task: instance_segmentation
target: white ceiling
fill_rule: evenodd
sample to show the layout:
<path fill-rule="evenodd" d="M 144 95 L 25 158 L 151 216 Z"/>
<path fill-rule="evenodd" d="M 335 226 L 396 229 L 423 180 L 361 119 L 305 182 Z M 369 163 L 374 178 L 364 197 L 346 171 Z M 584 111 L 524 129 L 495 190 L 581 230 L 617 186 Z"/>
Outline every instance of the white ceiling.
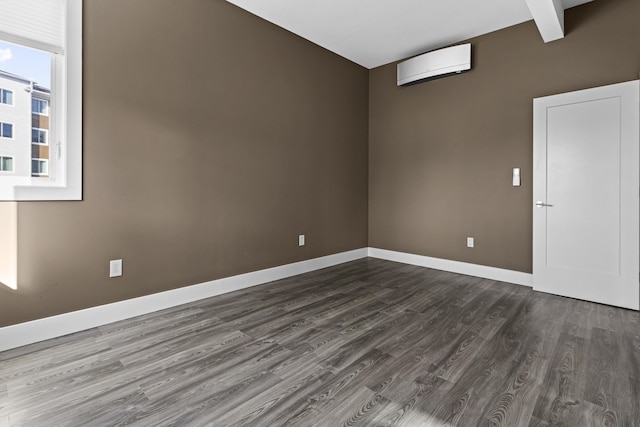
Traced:
<path fill-rule="evenodd" d="M 525 0 L 316 0 L 226 0 L 244 9 L 369 69 L 520 23 L 533 19 Z M 560 0 L 565 9 L 591 0 Z"/>

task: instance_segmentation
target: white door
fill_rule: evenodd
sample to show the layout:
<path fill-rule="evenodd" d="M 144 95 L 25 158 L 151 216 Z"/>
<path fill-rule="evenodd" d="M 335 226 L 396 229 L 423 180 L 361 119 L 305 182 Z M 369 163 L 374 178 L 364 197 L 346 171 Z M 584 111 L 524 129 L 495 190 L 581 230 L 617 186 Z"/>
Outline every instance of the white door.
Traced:
<path fill-rule="evenodd" d="M 534 99 L 533 286 L 535 290 L 632 309 L 639 309 L 640 243 L 640 197 L 639 153 L 640 89 L 639 81 L 624 83 Z"/>

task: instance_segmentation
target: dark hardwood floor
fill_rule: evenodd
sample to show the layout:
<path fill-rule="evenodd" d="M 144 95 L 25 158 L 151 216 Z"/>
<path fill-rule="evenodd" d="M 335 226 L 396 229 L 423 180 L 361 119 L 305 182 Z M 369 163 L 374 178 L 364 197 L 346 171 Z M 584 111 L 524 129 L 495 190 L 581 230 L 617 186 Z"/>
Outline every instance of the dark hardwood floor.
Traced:
<path fill-rule="evenodd" d="M 0 426 L 103 426 L 126 425 L 157 426 L 271 426 L 288 425 L 311 426 L 640 426 L 640 315 L 636 312 L 534 292 L 530 288 L 369 258 L 117 323 L 73 335 L 0 353 Z"/>

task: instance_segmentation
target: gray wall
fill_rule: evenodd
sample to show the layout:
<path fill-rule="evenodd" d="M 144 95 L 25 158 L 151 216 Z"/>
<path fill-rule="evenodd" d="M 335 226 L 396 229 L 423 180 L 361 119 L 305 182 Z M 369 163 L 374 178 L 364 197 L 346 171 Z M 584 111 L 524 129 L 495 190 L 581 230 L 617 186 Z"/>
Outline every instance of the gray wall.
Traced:
<path fill-rule="evenodd" d="M 395 87 L 396 64 L 379 67 L 370 72 L 370 118 L 369 245 L 375 247 L 526 272 L 532 272 L 532 98 L 635 79 L 640 71 L 640 0 L 597 0 L 566 11 L 566 38 L 544 45 L 533 21 L 528 22 L 470 40 L 473 46 L 473 68 L 468 73 L 408 87 Z M 512 167 L 522 168 L 522 187 L 511 186 Z M 475 237 L 475 249 L 466 248 L 466 236 Z"/>

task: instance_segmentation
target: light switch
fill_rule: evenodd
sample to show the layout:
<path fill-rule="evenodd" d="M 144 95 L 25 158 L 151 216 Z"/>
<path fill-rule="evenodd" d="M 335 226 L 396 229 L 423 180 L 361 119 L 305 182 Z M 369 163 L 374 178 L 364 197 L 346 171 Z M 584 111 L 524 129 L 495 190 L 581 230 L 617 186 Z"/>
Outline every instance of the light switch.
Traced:
<path fill-rule="evenodd" d="M 520 186 L 521 184 L 521 179 L 520 168 L 513 168 L 512 183 L 513 186 Z"/>

